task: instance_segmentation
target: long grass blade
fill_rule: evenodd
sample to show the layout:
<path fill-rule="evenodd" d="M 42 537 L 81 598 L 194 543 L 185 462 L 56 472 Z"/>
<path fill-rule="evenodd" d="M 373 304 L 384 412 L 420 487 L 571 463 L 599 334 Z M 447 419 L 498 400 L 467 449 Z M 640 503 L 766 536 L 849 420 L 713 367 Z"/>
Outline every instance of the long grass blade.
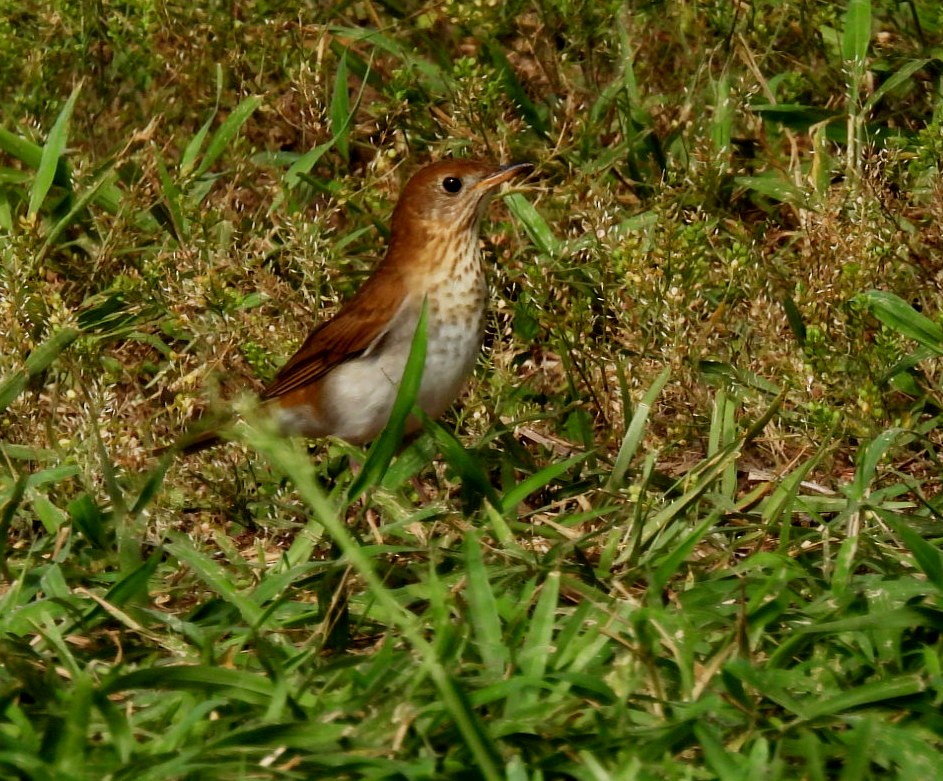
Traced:
<path fill-rule="evenodd" d="M 606 486 L 608 490 L 616 490 L 624 485 L 625 478 L 629 465 L 637 452 L 642 440 L 647 422 L 655 401 L 663 389 L 670 375 L 670 368 L 666 367 L 656 378 L 635 410 L 630 423 L 624 435 Z M 628 406 L 628 399 L 623 397 L 623 404 Z M 624 395 L 627 391 L 627 387 L 622 390 Z"/>
<path fill-rule="evenodd" d="M 223 695 L 238 702 L 266 706 L 273 694 L 273 684 L 268 678 L 241 670 L 195 665 L 175 665 L 143 668 L 111 680 L 102 687 L 105 694 L 114 694 L 135 689 L 178 690 L 194 691 L 204 695 Z"/>
<path fill-rule="evenodd" d="M 370 487 L 378 484 L 393 458 L 402 441 L 408 419 L 419 395 L 424 369 L 427 347 L 427 334 L 428 312 L 427 302 L 424 301 L 412 342 L 410 352 L 387 425 L 371 447 L 361 470 L 349 489 L 348 496 L 349 501 L 353 501 Z"/>
<path fill-rule="evenodd" d="M 349 163 L 349 143 L 350 109 L 347 61 L 347 50 L 344 50 L 338 62 L 330 108 L 331 128 L 337 150 L 345 164 Z"/>
<path fill-rule="evenodd" d="M 556 256 L 560 249 L 560 243 L 547 222 L 531 203 L 521 193 L 511 193 L 503 199 L 509 210 L 522 225 L 533 243 L 544 254 L 551 258 Z"/>
<path fill-rule="evenodd" d="M 497 609 L 497 603 L 483 558 L 479 536 L 470 533 L 464 541 L 464 559 L 468 584 L 469 614 L 485 669 L 494 680 L 499 680 L 503 674 L 509 658 L 508 650 L 503 641 L 500 620 Z"/>
<path fill-rule="evenodd" d="M 880 84 L 870 95 L 863 105 L 863 110 L 867 112 L 872 110 L 887 94 L 906 84 L 918 72 L 934 61 L 930 59 L 920 59 L 908 62 Z"/>
<path fill-rule="evenodd" d="M 500 512 L 505 515 L 516 513 L 517 506 L 533 493 L 547 486 L 574 466 L 590 457 L 590 452 L 578 454 L 568 459 L 551 464 L 523 480 L 505 493 L 501 499 Z"/>
<path fill-rule="evenodd" d="M 45 342 L 33 350 L 25 362 L 25 370 L 17 371 L 0 383 L 0 412 L 7 408 L 25 389 L 30 378 L 38 375 L 49 367 L 63 351 L 69 347 L 81 334 L 80 329 L 64 328 L 56 332 Z"/>
<path fill-rule="evenodd" d="M 43 244 L 37 254 L 37 260 L 41 261 L 55 244 L 64 231 L 73 224 L 76 218 L 85 208 L 89 203 L 94 201 L 101 190 L 113 182 L 115 175 L 112 170 L 106 170 L 101 174 L 71 203 L 67 213 L 60 218 L 50 230 Z"/>
<path fill-rule="evenodd" d="M 849 0 L 844 20 L 844 29 L 842 39 L 842 56 L 847 62 L 862 63 L 866 58 L 871 38 L 871 0 Z"/>
<path fill-rule="evenodd" d="M 209 143 L 205 154 L 193 175 L 198 177 L 206 173 L 222 154 L 230 142 L 255 111 L 261 104 L 262 98 L 258 96 L 250 96 L 242 101 L 230 114 L 214 134 Z"/>
<path fill-rule="evenodd" d="M 872 290 L 857 296 L 856 301 L 863 305 L 879 320 L 886 326 L 915 341 L 939 355 L 943 355 L 943 328 L 929 318 L 915 310 L 912 306 L 895 294 L 886 291 Z"/>
<path fill-rule="evenodd" d="M 165 547 L 168 552 L 195 572 L 203 582 L 224 600 L 234 606 L 248 625 L 254 627 L 262 620 L 263 612 L 252 600 L 243 596 L 233 582 L 228 572 L 216 562 L 197 550 L 184 537 L 175 542 L 166 543 Z"/>
<path fill-rule="evenodd" d="M 172 179 L 162 158 L 159 154 L 155 154 L 157 171 L 165 206 L 170 217 L 169 226 L 174 238 L 179 242 L 186 241 L 190 237 L 189 223 L 183 214 L 181 190 Z"/>
<path fill-rule="evenodd" d="M 31 191 L 27 216 L 32 219 L 37 214 L 45 199 L 55 179 L 67 143 L 70 119 L 82 85 L 77 85 L 56 119 L 43 148 L 41 157 Z"/>
<path fill-rule="evenodd" d="M 874 512 L 893 529 L 913 555 L 918 567 L 941 594 L 943 594 L 943 555 L 939 549 L 925 539 L 908 524 L 907 520 L 880 508 L 873 508 Z"/>

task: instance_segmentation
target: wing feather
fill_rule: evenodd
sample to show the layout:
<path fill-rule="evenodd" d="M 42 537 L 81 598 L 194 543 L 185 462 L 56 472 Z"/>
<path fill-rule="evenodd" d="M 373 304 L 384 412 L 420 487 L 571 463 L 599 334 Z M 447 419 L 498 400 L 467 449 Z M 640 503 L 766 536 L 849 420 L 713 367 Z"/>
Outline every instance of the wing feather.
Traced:
<path fill-rule="evenodd" d="M 295 354 L 285 364 L 262 394 L 264 400 L 284 395 L 303 386 L 316 382 L 340 364 L 362 354 L 385 335 L 395 315 L 404 303 L 407 292 L 400 276 L 382 265 L 376 271 L 334 317 L 315 328 Z"/>

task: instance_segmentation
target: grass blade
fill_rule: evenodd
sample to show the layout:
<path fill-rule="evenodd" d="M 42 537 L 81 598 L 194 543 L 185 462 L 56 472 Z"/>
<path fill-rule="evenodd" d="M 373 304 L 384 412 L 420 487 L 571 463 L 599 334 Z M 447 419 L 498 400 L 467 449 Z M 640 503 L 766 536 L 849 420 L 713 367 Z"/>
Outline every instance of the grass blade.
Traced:
<path fill-rule="evenodd" d="M 913 555 L 917 565 L 939 592 L 943 594 L 943 555 L 940 550 L 925 539 L 908 524 L 905 519 L 879 508 L 873 508 L 874 512 L 893 529 Z"/>
<path fill-rule="evenodd" d="M 548 485 L 565 473 L 573 466 L 588 458 L 592 454 L 586 451 L 563 461 L 553 463 L 525 479 L 506 492 L 501 501 L 500 510 L 503 515 L 513 514 L 516 510 L 517 506 L 533 493 Z"/>
<path fill-rule="evenodd" d="M 892 75 L 885 80 L 876 88 L 863 105 L 863 110 L 867 112 L 873 109 L 886 95 L 904 84 L 912 78 L 914 74 L 931 63 L 932 59 L 921 59 L 908 62 Z"/>
<path fill-rule="evenodd" d="M 101 190 L 113 182 L 114 174 L 113 170 L 106 170 L 96 178 L 94 182 L 85 189 L 73 202 L 65 215 L 61 217 L 51 229 L 42 246 L 37 253 L 37 260 L 42 261 L 51 247 L 53 247 L 61 234 L 73 224 L 77 215 L 85 208 L 87 204 L 93 201 Z"/>
<path fill-rule="evenodd" d="M 206 173 L 221 155 L 230 142 L 249 118 L 261 104 L 262 100 L 260 96 L 250 96 L 242 101 L 229 115 L 215 133 L 210 141 L 205 154 L 193 176 L 199 177 Z"/>
<path fill-rule="evenodd" d="M 812 720 L 863 706 L 872 706 L 888 700 L 892 700 L 917 694 L 926 689 L 927 683 L 918 675 L 900 675 L 889 679 L 860 684 L 852 689 L 829 696 L 821 694 L 806 705 L 804 719 Z"/>
<path fill-rule="evenodd" d="M 207 556 L 194 549 L 189 541 L 181 537 L 177 542 L 168 543 L 165 547 L 168 552 L 196 573 L 204 583 L 224 600 L 235 607 L 249 626 L 256 627 L 263 617 L 263 611 L 251 600 L 245 597 L 239 592 L 224 568 Z"/>
<path fill-rule="evenodd" d="M 347 51 L 345 48 L 339 60 L 335 77 L 331 104 L 330 108 L 331 128 L 336 147 L 345 164 L 349 164 L 349 138 L 350 110 L 347 61 Z"/>
<path fill-rule="evenodd" d="M 273 694 L 274 688 L 270 680 L 264 677 L 241 670 L 195 665 L 177 665 L 171 666 L 143 668 L 116 678 L 103 686 L 105 695 L 136 689 L 179 690 L 196 691 L 203 695 L 223 695 L 236 701 L 259 705 L 267 705 Z"/>
<path fill-rule="evenodd" d="M 752 191 L 778 202 L 809 208 L 808 200 L 805 192 L 799 187 L 786 179 L 779 172 L 769 172 L 771 173 L 758 176 L 738 176 L 734 178 L 735 183 L 749 191 Z"/>
<path fill-rule="evenodd" d="M 27 372 L 21 370 L 15 372 L 0 382 L 0 413 L 4 410 L 26 389 L 29 379 Z"/>
<path fill-rule="evenodd" d="M 642 440 L 648 419 L 655 401 L 663 389 L 670 375 L 670 368 L 666 367 L 657 377 L 635 410 L 630 423 L 625 433 L 614 463 L 613 468 L 607 483 L 607 490 L 616 490 L 623 486 L 626 472 L 631 461 L 635 455 Z M 623 397 L 623 405 L 628 406 L 628 399 Z M 624 394 L 628 391 L 625 387 Z"/>
<path fill-rule="evenodd" d="M 31 191 L 28 209 L 28 218 L 33 219 L 42 205 L 55 179 L 67 142 L 70 119 L 82 84 L 76 86 L 56 120 L 43 147 L 41 157 Z"/>
<path fill-rule="evenodd" d="M 188 178 L 195 166 L 200 151 L 203 147 L 219 108 L 223 84 L 223 79 L 221 66 L 217 64 L 216 73 L 216 98 L 213 111 L 194 136 L 187 144 L 181 157 L 179 165 L 179 172 L 181 179 Z"/>
<path fill-rule="evenodd" d="M 170 216 L 169 225 L 175 238 L 179 243 L 188 240 L 190 235 L 189 224 L 184 215 L 181 203 L 181 190 L 171 178 L 162 158 L 159 153 L 155 153 L 156 167 L 167 211 Z"/>
<path fill-rule="evenodd" d="M 849 0 L 844 20 L 844 28 L 842 40 L 842 55 L 845 60 L 855 63 L 863 63 L 866 58 L 871 38 L 871 0 Z"/>
<path fill-rule="evenodd" d="M 418 398 L 424 369 L 427 349 L 427 335 L 428 309 L 426 301 L 424 301 L 412 342 L 409 356 L 406 363 L 388 423 L 370 448 L 367 457 L 359 474 L 350 487 L 348 493 L 348 501 L 354 501 L 369 487 L 378 484 L 393 458 L 402 441 L 407 421 Z"/>
<path fill-rule="evenodd" d="M 469 451 L 465 449 L 455 435 L 436 422 L 426 418 L 424 422 L 427 431 L 431 431 L 436 444 L 439 448 L 445 461 L 454 469 L 461 479 L 463 492 L 473 492 L 485 497 L 494 507 L 500 506 L 501 501 L 485 470 Z"/>
<path fill-rule="evenodd" d="M 502 677 L 509 658 L 508 651 L 502 639 L 501 623 L 498 614 L 497 604 L 483 559 L 479 535 L 469 533 L 464 542 L 464 555 L 465 569 L 468 587 L 469 614 L 483 663 L 490 676 L 496 681 Z"/>
<path fill-rule="evenodd" d="M 880 322 L 908 338 L 915 340 L 922 346 L 934 351 L 938 355 L 943 355 L 943 329 L 932 320 L 918 312 L 906 302 L 895 294 L 884 291 L 872 290 L 855 297 L 855 301 L 867 308 Z"/>
<path fill-rule="evenodd" d="M 38 145 L 0 127 L 0 150 L 19 160 L 32 169 L 38 169 L 42 160 L 43 152 L 43 147 Z M 65 160 L 60 157 L 53 179 L 53 184 L 60 187 L 68 188 L 70 184 L 70 175 L 68 166 Z M 22 172 L 17 171 L 10 174 L 12 176 L 22 176 Z"/>
<path fill-rule="evenodd" d="M 494 66 L 501 76 L 506 91 L 510 99 L 519 109 L 522 115 L 532 129 L 542 136 L 548 136 L 548 125 L 539 109 L 530 98 L 519 80 L 502 47 L 493 42 L 489 42 L 487 50 Z"/>
<path fill-rule="evenodd" d="M 285 183 L 290 188 L 296 186 L 301 179 L 303 175 L 308 174 L 321 157 L 335 145 L 336 138 L 333 138 L 328 141 L 316 146 L 299 157 L 295 161 L 288 169 L 285 175 Z"/>
<path fill-rule="evenodd" d="M 689 534 L 679 543 L 675 544 L 669 554 L 661 561 L 649 580 L 648 589 L 654 600 L 660 600 L 665 586 L 707 533 L 712 529 L 717 522 L 720 513 L 714 513 L 709 515 Z"/>
<path fill-rule="evenodd" d="M 216 108 L 185 147 L 179 165 L 179 175 L 183 179 L 188 177 L 196 164 L 197 157 L 212 126 L 213 121 L 216 115 Z"/>
<path fill-rule="evenodd" d="M 76 340 L 82 334 L 80 330 L 72 328 L 63 328 L 55 333 L 48 340 L 32 351 L 25 361 L 25 371 L 17 371 L 0 383 L 0 412 L 7 408 L 25 389 L 30 378 L 36 376 L 48 368 L 56 358 Z"/>
<path fill-rule="evenodd" d="M 542 254 L 552 258 L 559 253 L 561 244 L 546 221 L 529 201 L 519 193 L 511 193 L 503 199 L 509 210 L 522 225 L 532 241 Z"/>
<path fill-rule="evenodd" d="M 63 328 L 58 331 L 44 343 L 33 350 L 25 362 L 25 368 L 31 378 L 48 368 L 57 357 L 81 335 L 81 331 L 73 328 Z"/>
<path fill-rule="evenodd" d="M 541 681 L 545 676 L 553 650 L 553 640 L 556 612 L 559 602 L 560 572 L 550 572 L 543 583 L 532 615 L 529 620 L 526 635 L 517 654 L 516 662 L 525 679 L 535 682 Z M 507 715 L 512 716 L 533 707 L 537 700 L 538 690 L 534 687 L 528 687 L 518 696 L 507 700 Z"/>
<path fill-rule="evenodd" d="M 722 157 L 728 155 L 731 149 L 731 143 L 733 132 L 734 110 L 734 100 L 731 95 L 730 81 L 729 74 L 724 73 L 716 83 L 714 90 L 714 101 L 713 114 L 711 122 L 711 139 L 715 155 Z"/>

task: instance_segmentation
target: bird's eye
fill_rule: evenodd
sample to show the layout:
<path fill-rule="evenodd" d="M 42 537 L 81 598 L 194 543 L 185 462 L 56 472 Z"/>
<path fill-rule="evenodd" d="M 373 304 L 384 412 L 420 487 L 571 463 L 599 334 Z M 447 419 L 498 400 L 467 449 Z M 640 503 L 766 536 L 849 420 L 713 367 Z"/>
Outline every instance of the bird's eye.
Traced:
<path fill-rule="evenodd" d="M 449 193 L 453 194 L 457 193 L 461 190 L 463 185 L 461 180 L 456 177 L 448 176 L 442 182 L 442 188 Z"/>

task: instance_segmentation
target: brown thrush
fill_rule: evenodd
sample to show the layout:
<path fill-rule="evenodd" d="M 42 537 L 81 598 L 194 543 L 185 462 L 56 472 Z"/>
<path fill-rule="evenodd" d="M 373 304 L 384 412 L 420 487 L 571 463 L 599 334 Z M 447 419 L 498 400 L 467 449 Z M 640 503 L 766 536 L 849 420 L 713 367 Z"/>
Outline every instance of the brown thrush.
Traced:
<path fill-rule="evenodd" d="M 437 417 L 456 399 L 480 352 L 488 292 L 479 246 L 479 225 L 488 200 L 501 184 L 533 168 L 528 164 L 501 166 L 470 160 L 447 160 L 423 168 L 408 181 L 393 212 L 390 238 L 386 255 L 360 289 L 335 316 L 316 327 L 260 396 L 272 409 L 282 432 L 313 437 L 333 435 L 357 445 L 373 440 L 387 424 L 425 299 L 428 313 L 426 357 L 417 403 L 428 416 Z M 205 431 L 182 445 L 187 453 L 218 443 L 216 432 Z M 419 421 L 409 419 L 407 433 L 419 427 Z"/>

